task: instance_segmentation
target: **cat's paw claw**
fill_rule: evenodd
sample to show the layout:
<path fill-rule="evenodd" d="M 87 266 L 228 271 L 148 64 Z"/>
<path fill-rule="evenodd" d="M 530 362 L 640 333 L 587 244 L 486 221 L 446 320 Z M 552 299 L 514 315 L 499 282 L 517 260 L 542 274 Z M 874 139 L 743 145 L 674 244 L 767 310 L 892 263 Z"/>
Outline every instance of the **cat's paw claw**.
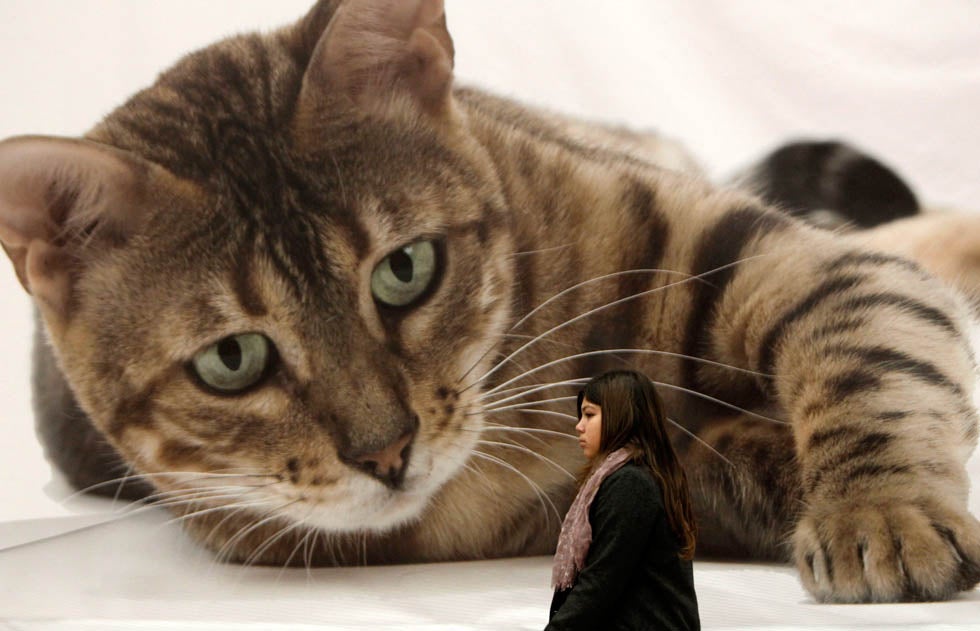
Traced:
<path fill-rule="evenodd" d="M 854 501 L 819 504 L 810 508 L 799 522 L 794 537 L 795 560 L 804 586 L 821 602 L 883 602 L 944 600 L 957 592 L 972 589 L 980 580 L 980 522 L 963 510 L 951 509 L 936 502 L 910 502 L 897 500 L 863 503 Z"/>

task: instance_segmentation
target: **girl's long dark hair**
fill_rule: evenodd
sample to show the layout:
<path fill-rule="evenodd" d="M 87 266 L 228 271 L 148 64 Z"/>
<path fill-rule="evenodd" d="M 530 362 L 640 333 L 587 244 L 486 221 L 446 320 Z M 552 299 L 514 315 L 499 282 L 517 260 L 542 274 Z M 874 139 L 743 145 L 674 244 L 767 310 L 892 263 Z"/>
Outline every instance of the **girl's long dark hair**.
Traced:
<path fill-rule="evenodd" d="M 696 525 L 691 504 L 686 476 L 666 432 L 666 417 L 662 401 L 650 379 L 635 371 L 619 370 L 605 373 L 590 380 L 578 396 L 578 419 L 582 414 L 582 403 L 584 398 L 601 408 L 601 427 L 599 451 L 592 463 L 597 464 L 608 454 L 622 447 L 631 447 L 636 453 L 634 461 L 647 468 L 659 482 L 662 490 L 668 521 L 680 544 L 680 558 L 687 560 L 693 558 L 696 541 Z"/>

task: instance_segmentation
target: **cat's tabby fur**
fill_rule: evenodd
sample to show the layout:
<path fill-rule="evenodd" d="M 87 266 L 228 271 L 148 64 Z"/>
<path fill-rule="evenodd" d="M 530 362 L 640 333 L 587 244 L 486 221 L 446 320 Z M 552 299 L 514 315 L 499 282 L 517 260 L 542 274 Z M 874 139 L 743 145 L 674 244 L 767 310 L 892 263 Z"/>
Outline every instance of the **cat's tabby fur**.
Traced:
<path fill-rule="evenodd" d="M 190 532 L 225 558 L 248 562 L 345 564 L 465 559 L 551 553 L 581 459 L 570 416 L 577 383 L 540 390 L 512 388 L 587 378 L 606 368 L 630 364 L 662 382 L 700 520 L 699 553 L 795 561 L 806 588 L 823 601 L 885 601 L 947 598 L 980 580 L 980 524 L 967 511 L 966 460 L 977 442 L 977 417 L 971 402 L 975 374 L 961 301 L 908 260 L 876 253 L 772 211 L 758 199 L 653 165 L 658 152 L 640 136 L 553 117 L 471 89 L 452 88 L 453 49 L 439 0 L 321 0 L 300 23 L 270 34 L 235 37 L 188 56 L 79 140 L 22 136 L 0 144 L 0 239 L 40 312 L 50 345 L 39 345 L 39 422 L 51 455 L 83 486 L 126 473 L 202 472 L 144 477 L 179 514 Z M 221 340 L 252 332 L 271 340 L 270 359 L 258 382 L 235 394 L 204 385 L 194 359 Z M 403 306 L 388 306 L 371 291 L 378 266 L 404 266 L 408 244 L 432 243 L 436 266 L 423 291 Z M 568 323 L 515 353 L 531 338 Z"/>

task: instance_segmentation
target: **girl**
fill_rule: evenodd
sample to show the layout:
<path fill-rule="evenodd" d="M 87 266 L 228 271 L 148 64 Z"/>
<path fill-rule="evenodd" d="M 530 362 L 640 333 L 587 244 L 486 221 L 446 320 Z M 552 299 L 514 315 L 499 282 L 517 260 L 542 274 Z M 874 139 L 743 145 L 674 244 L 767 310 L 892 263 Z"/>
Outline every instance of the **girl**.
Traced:
<path fill-rule="evenodd" d="M 700 626 L 691 562 L 695 546 L 695 526 L 685 476 L 667 436 L 662 402 L 649 378 L 633 371 L 612 371 L 593 378 L 578 395 L 579 442 L 589 463 L 583 475 L 583 482 L 562 525 L 553 572 L 554 597 L 547 631 L 574 629 L 659 629 L 698 630 Z"/>

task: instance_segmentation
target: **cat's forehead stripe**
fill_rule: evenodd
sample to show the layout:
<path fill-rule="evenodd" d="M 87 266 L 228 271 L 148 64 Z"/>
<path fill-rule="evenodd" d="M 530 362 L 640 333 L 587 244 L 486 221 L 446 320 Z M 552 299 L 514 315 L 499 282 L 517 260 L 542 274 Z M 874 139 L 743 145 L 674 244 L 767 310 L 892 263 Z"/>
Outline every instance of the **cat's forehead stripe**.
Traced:
<path fill-rule="evenodd" d="M 232 267 L 232 287 L 240 305 L 248 315 L 258 317 L 266 315 L 269 311 L 261 296 L 261 292 L 255 285 L 255 277 L 253 257 L 245 254 L 238 260 L 237 265 Z"/>
<path fill-rule="evenodd" d="M 363 260 L 368 254 L 370 247 L 370 236 L 362 221 L 352 212 L 350 213 L 341 213 L 331 216 L 331 226 L 340 234 L 340 245 L 351 252 L 354 261 Z"/>

